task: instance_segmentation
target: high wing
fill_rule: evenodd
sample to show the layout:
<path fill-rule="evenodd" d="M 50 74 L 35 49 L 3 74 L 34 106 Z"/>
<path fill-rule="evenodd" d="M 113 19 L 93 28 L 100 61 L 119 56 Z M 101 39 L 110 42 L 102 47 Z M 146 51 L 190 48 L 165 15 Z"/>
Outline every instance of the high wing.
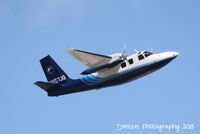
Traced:
<path fill-rule="evenodd" d="M 79 50 L 71 49 L 66 50 L 73 56 L 83 63 L 84 64 L 88 66 L 89 67 L 93 68 L 101 66 L 105 64 L 109 63 L 112 57 L 104 55 L 98 54 L 93 53 Z"/>

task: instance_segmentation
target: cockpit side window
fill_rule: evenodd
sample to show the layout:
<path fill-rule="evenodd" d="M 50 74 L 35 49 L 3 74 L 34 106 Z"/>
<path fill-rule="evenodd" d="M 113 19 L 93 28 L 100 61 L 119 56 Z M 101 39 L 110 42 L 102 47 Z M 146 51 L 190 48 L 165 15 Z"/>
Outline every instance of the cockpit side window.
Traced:
<path fill-rule="evenodd" d="M 129 64 L 133 64 L 133 59 L 130 59 L 128 60 Z"/>
<path fill-rule="evenodd" d="M 153 54 L 153 53 L 146 51 L 143 53 L 145 57 L 147 57 Z"/>
<path fill-rule="evenodd" d="M 138 54 L 138 59 L 141 60 L 145 59 L 144 58 L 144 57 L 141 53 L 139 56 Z"/>
<path fill-rule="evenodd" d="M 126 63 L 124 61 L 121 65 L 122 68 L 126 67 Z"/>

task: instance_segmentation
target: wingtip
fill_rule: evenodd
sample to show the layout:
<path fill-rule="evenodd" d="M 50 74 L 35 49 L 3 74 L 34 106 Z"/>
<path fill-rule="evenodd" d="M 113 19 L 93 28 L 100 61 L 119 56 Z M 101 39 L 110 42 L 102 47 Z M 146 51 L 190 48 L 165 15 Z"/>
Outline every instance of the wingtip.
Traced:
<path fill-rule="evenodd" d="M 69 52 L 69 53 L 75 50 L 73 48 L 69 48 L 68 50 L 67 48 L 67 52 Z"/>

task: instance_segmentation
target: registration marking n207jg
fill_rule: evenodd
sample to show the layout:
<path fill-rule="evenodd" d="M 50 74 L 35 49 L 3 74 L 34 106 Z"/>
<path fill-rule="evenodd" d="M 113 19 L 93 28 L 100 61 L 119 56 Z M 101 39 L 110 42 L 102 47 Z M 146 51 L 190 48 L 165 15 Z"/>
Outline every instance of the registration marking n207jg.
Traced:
<path fill-rule="evenodd" d="M 52 79 L 54 80 L 49 81 L 50 83 L 55 84 L 63 81 L 67 79 L 66 78 L 65 75 L 61 75 L 63 76 L 60 76 L 56 78 Z"/>

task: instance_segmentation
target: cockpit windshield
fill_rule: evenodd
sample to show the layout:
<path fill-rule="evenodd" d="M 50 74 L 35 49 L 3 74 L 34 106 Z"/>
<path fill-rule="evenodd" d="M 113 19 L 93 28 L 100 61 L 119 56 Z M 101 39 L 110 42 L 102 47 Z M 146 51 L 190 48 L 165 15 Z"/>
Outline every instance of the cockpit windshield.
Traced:
<path fill-rule="evenodd" d="M 145 57 L 147 57 L 153 54 L 153 53 L 148 51 L 144 51 L 143 53 Z"/>
<path fill-rule="evenodd" d="M 144 53 L 143 53 L 145 57 L 147 57 L 153 54 L 153 53 L 148 51 L 144 51 Z"/>

